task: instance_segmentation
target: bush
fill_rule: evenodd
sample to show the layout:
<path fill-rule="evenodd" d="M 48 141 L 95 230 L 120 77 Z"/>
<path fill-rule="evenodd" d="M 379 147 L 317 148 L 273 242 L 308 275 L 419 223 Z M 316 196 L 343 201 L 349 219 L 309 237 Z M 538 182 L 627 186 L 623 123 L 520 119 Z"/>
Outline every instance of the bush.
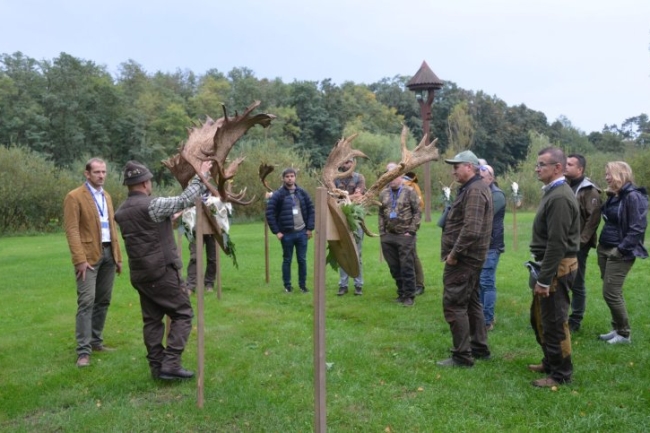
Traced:
<path fill-rule="evenodd" d="M 67 172 L 56 168 L 53 162 L 33 151 L 22 147 L 8 147 L 0 146 L 0 208 L 0 234 L 23 232 L 47 232 L 57 230 L 61 225 L 61 212 L 62 198 L 74 182 Z"/>

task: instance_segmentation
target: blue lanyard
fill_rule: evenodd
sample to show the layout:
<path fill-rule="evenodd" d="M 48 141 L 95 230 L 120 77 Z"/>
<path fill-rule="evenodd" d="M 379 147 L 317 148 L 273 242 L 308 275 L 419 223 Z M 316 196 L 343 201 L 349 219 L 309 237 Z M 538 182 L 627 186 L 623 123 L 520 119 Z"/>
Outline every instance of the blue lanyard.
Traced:
<path fill-rule="evenodd" d="M 88 183 L 86 183 L 86 186 L 94 200 L 97 207 L 99 213 L 102 218 L 104 215 L 105 203 L 106 203 L 104 194 L 103 193 L 98 191 L 102 196 L 103 201 L 102 206 L 101 208 L 96 198 L 95 194 Z"/>
<path fill-rule="evenodd" d="M 402 187 L 401 185 L 396 194 L 391 188 L 391 195 L 392 199 L 391 210 L 395 210 L 397 206 L 397 202 L 401 193 Z"/>
<path fill-rule="evenodd" d="M 545 191 L 545 192 L 549 192 L 553 189 L 563 184 L 567 180 L 563 179 L 559 179 L 550 184 Z"/>

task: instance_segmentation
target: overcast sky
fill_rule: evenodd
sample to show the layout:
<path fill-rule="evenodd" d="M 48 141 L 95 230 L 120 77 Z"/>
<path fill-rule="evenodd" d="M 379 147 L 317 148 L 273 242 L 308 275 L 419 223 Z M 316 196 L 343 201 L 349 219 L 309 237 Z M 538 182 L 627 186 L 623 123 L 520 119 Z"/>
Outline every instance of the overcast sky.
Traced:
<path fill-rule="evenodd" d="M 650 0 L 336 0 L 204 0 L 186 1 L 114 0 L 98 2 L 87 0 L 0 0 L 0 53 L 11 54 L 19 51 L 30 58 L 52 60 L 62 52 L 103 65 L 115 76 L 120 64 L 130 59 L 142 65 L 146 72 L 188 70 L 200 75 L 212 67 L 226 73 L 236 66 L 252 69 L 258 78 L 319 81 L 328 78 L 339 84 L 348 81 L 367 84 L 398 75 L 414 75 L 424 59 L 441 79 L 453 81 L 463 88 L 497 96 L 510 105 L 522 104 L 545 113 L 550 123 L 563 114 L 578 128 L 587 133 L 650 111 Z"/>

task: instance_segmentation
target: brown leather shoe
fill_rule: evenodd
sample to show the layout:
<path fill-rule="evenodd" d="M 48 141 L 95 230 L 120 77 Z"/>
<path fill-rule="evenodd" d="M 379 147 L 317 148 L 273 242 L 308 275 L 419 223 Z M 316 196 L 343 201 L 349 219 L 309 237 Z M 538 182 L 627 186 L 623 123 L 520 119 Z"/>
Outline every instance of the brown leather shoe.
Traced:
<path fill-rule="evenodd" d="M 98 345 L 100 346 L 92 346 L 92 351 L 95 352 L 113 352 L 117 350 L 117 349 L 108 346 L 102 345 Z"/>
<path fill-rule="evenodd" d="M 550 377 L 546 377 L 546 378 L 539 379 L 532 382 L 532 385 L 536 387 L 547 388 L 558 386 L 561 384 Z"/>
<path fill-rule="evenodd" d="M 77 360 L 76 362 L 76 366 L 81 368 L 82 367 L 86 367 L 90 365 L 90 356 L 86 354 L 82 354 L 80 355 L 79 355 Z"/>
<path fill-rule="evenodd" d="M 529 364 L 527 367 L 530 371 L 538 373 L 545 373 L 546 371 L 543 364 Z"/>

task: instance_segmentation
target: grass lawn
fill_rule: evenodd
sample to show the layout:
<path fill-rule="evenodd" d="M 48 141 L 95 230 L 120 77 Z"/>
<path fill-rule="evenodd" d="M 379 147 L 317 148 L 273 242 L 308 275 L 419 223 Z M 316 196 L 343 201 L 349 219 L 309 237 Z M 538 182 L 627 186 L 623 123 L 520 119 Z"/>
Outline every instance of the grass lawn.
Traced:
<path fill-rule="evenodd" d="M 196 382 L 158 383 L 150 379 L 142 338 L 139 300 L 129 282 L 128 270 L 117 278 L 104 336 L 106 344 L 118 348 L 116 352 L 93 355 L 90 368 L 76 368 L 74 331 L 76 296 L 73 271 L 64 234 L 0 238 L 0 432 L 313 432 L 314 411 L 313 342 L 313 294 L 284 294 L 280 275 L 281 253 L 279 242 L 271 237 L 271 283 L 265 281 L 263 224 L 233 224 L 231 232 L 240 268 L 235 270 L 227 256 L 221 255 L 223 294 L 221 301 L 212 293 L 205 297 L 206 339 L 205 401 L 203 409 L 197 408 Z M 497 271 L 497 326 L 488 336 L 494 359 L 478 363 L 473 369 L 443 369 L 435 362 L 448 357 L 452 338 L 442 315 L 441 296 L 440 228 L 425 222 L 418 236 L 418 249 L 426 274 L 426 290 L 411 309 L 394 304 L 395 288 L 385 262 L 380 261 L 379 239 L 364 239 L 364 295 L 336 297 L 338 274 L 328 267 L 326 299 L 327 412 L 327 425 L 330 432 L 559 432 L 650 432 L 650 261 L 636 261 L 624 288 L 631 320 L 633 345 L 612 346 L 597 340 L 597 334 L 610 331 L 610 313 L 602 299 L 595 252 L 589 257 L 587 313 L 581 330 L 573 337 L 574 382 L 555 391 L 531 387 L 530 382 L 540 376 L 526 370 L 526 364 L 539 362 L 541 354 L 528 323 L 530 292 L 523 262 L 527 260 L 532 213 L 519 213 L 516 246 L 511 213 L 506 216 L 507 248 Z M 196 328 L 183 357 L 186 368 L 196 369 Z M 312 281 L 313 245 L 311 241 L 308 257 Z M 188 254 L 185 240 L 182 256 L 187 263 Z M 297 270 L 294 260 L 293 278 L 297 287 Z"/>

